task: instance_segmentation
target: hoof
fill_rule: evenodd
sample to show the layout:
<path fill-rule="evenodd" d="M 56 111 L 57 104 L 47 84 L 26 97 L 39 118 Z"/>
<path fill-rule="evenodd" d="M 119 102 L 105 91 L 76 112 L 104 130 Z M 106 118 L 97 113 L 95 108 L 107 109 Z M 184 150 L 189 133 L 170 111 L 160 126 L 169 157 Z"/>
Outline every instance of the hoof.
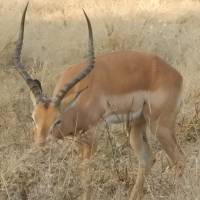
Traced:
<path fill-rule="evenodd" d="M 133 189 L 130 196 L 129 200 L 142 200 L 143 194 L 143 190 L 140 188 L 135 187 L 134 189 L 133 187 Z"/>
<path fill-rule="evenodd" d="M 178 161 L 175 166 L 175 173 L 177 177 L 181 177 L 183 175 L 185 167 L 185 162 L 183 161 Z"/>

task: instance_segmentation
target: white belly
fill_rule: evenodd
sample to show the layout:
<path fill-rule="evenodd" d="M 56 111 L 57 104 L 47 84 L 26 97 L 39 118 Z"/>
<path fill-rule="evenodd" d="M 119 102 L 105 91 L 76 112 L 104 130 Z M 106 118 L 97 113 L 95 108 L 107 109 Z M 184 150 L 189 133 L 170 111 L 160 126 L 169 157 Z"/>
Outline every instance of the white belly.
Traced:
<path fill-rule="evenodd" d="M 121 123 L 129 121 L 132 121 L 140 116 L 142 112 L 142 109 L 139 110 L 135 112 L 133 112 L 126 114 L 112 114 L 105 117 L 104 120 L 108 123 L 113 123 L 118 124 L 116 123 Z"/>
<path fill-rule="evenodd" d="M 103 119 L 108 123 L 122 123 L 128 121 L 132 121 L 140 116 L 142 112 L 145 99 L 145 92 L 143 91 L 137 91 L 139 92 L 135 92 L 128 94 L 121 95 L 105 96 L 104 99 L 104 107 L 106 111 L 103 116 Z"/>

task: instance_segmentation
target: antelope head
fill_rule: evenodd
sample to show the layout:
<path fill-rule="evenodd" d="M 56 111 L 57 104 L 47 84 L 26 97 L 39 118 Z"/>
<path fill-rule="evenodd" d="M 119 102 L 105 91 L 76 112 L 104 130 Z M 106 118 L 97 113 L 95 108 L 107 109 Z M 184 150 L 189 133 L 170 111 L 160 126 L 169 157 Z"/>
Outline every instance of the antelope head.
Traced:
<path fill-rule="evenodd" d="M 40 145 L 45 143 L 46 140 L 51 131 L 60 121 L 61 111 L 60 106 L 62 100 L 65 96 L 77 83 L 88 75 L 94 67 L 95 60 L 93 42 L 93 36 L 91 24 L 89 19 L 87 15 L 84 10 L 83 10 L 87 23 L 89 35 L 89 52 L 87 65 L 83 69 L 80 73 L 75 76 L 75 78 L 70 81 L 66 84 L 64 86 L 55 97 L 51 98 L 46 98 L 43 94 L 42 87 L 40 81 L 36 79 L 33 79 L 30 75 L 26 70 L 26 66 L 21 63 L 21 53 L 23 42 L 24 32 L 24 28 L 26 13 L 28 6 L 28 2 L 22 14 L 20 29 L 14 56 L 13 59 L 14 64 L 17 70 L 26 83 L 30 89 L 33 103 L 34 107 L 32 114 L 32 118 L 34 122 L 34 139 L 35 143 Z M 75 101 L 80 95 L 83 90 L 82 90 L 77 93 L 75 97 L 69 104 L 75 103 Z"/>

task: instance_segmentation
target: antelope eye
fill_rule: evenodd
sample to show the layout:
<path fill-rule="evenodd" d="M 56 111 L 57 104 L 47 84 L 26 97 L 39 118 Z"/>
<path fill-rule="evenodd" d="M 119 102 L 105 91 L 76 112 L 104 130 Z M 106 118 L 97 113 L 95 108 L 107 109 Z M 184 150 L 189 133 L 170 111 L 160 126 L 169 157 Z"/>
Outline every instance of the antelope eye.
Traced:
<path fill-rule="evenodd" d="M 61 123 L 61 120 L 56 120 L 55 124 L 54 122 L 54 127 L 58 127 Z"/>
<path fill-rule="evenodd" d="M 35 125 L 35 121 L 34 118 L 30 117 L 32 118 L 30 118 L 32 123 Z"/>

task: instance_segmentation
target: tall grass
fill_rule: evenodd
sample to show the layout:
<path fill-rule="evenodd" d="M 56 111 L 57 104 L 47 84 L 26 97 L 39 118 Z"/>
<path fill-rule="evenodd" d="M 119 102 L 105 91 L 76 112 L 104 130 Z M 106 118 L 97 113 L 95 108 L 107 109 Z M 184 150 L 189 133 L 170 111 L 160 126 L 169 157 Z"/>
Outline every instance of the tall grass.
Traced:
<path fill-rule="evenodd" d="M 157 142 L 151 139 L 151 144 L 155 153 L 159 151 L 156 164 L 153 168 L 152 173 L 145 185 L 145 199 L 157 199 L 162 200 L 166 199 L 189 200 L 200 199 L 200 156 L 199 151 L 200 139 L 199 98 L 200 64 L 199 59 L 200 53 L 199 49 L 200 45 L 199 35 L 200 31 L 200 1 L 184 0 L 179 1 L 169 0 L 104 0 L 100 1 L 78 0 L 69 1 L 59 0 L 55 1 L 47 0 L 32 0 L 28 10 L 25 31 L 25 38 L 22 58 L 32 75 L 42 80 L 45 92 L 50 95 L 56 82 L 56 76 L 68 65 L 78 62 L 86 56 L 87 50 L 87 32 L 86 23 L 81 8 L 85 9 L 91 19 L 95 41 L 95 47 L 97 54 L 126 49 L 152 52 L 157 54 L 180 71 L 184 78 L 183 103 L 177 125 L 177 132 L 182 147 L 187 157 L 187 164 L 185 175 L 180 179 L 173 178 L 172 172 L 165 170 L 167 166 L 165 156 Z M 6 1 L 0 0 L 0 77 L 1 83 L 0 94 L 0 199 L 25 200 L 32 199 L 77 199 L 83 190 L 79 178 L 79 155 L 75 143 L 70 140 L 60 141 L 48 145 L 42 149 L 34 148 L 32 144 L 32 122 L 30 117 L 32 108 L 27 88 L 12 66 L 11 59 L 16 39 L 22 11 L 26 2 L 19 0 Z M 98 139 L 98 145 L 97 152 L 89 163 L 92 176 L 93 199 L 105 200 L 109 199 L 122 200 L 127 198 L 134 181 L 137 168 L 137 161 L 130 148 L 123 126 L 112 126 L 108 135 L 103 125 L 99 125 L 95 133 Z"/>

